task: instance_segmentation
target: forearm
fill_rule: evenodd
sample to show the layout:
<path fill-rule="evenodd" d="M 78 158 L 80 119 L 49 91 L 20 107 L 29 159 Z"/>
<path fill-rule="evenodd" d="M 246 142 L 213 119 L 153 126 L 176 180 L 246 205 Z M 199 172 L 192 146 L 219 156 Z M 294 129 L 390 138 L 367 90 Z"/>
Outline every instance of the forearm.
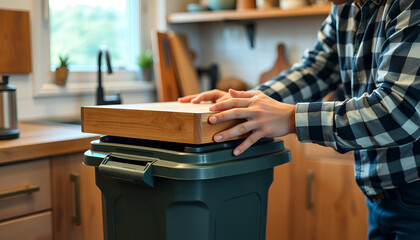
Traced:
<path fill-rule="evenodd" d="M 412 98 L 402 98 L 398 93 L 381 90 L 375 90 L 371 95 L 366 94 L 361 97 L 349 99 L 343 102 L 328 102 L 306 103 L 297 104 L 296 111 L 296 125 L 298 138 L 302 142 L 311 142 L 332 147 L 338 151 L 343 152 L 355 150 L 396 146 L 406 144 L 420 139 L 420 111 L 418 103 L 420 101 Z"/>

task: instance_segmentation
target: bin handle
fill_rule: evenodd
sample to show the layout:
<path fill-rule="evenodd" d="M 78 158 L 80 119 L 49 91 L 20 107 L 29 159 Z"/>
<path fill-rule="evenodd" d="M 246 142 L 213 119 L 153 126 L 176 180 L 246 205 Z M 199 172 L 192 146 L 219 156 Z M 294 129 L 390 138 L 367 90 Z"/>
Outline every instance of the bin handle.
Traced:
<path fill-rule="evenodd" d="M 98 167 L 100 173 L 111 177 L 139 184 L 145 184 L 153 188 L 154 184 L 152 173 L 152 166 L 157 160 L 156 158 L 144 157 L 140 156 L 132 157 L 126 156 L 122 154 L 111 153 L 106 156 Z"/>

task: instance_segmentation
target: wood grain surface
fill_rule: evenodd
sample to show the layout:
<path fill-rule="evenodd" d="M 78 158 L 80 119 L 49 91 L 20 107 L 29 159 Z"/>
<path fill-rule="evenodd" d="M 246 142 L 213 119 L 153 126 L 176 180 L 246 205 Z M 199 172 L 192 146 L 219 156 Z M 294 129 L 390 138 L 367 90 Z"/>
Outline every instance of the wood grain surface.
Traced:
<path fill-rule="evenodd" d="M 176 79 L 175 66 L 174 59 L 171 52 L 169 40 L 167 33 L 156 32 L 152 34 L 152 45 L 153 53 L 155 57 L 155 72 L 157 89 L 158 101 L 162 102 L 175 101 L 180 97 L 178 84 Z"/>
<path fill-rule="evenodd" d="M 285 48 L 284 44 L 278 44 L 277 49 L 277 58 L 273 65 L 271 69 L 261 74 L 258 84 L 261 84 L 269 80 L 270 80 L 278 75 L 284 70 L 285 70 L 291 67 L 290 66 L 284 56 L 285 52 Z"/>
<path fill-rule="evenodd" d="M 49 159 L 41 159 L 43 160 L 32 161 L 16 164 L 7 165 L 0 168 L 0 192 L 14 191 L 25 188 L 31 185 L 40 187 L 39 190 L 31 193 L 32 194 L 22 194 L 17 196 L 1 199 L 0 204 L 0 221 L 23 216 L 50 209 L 52 205 L 51 200 L 50 166 L 50 162 Z"/>
<path fill-rule="evenodd" d="M 27 12 L 20 11 L 0 10 L 0 73 L 29 73 L 32 71 L 31 60 L 30 36 L 29 21 L 29 13 Z"/>
<path fill-rule="evenodd" d="M 213 125 L 208 122 L 208 117 L 215 113 L 208 110 L 210 104 L 203 103 L 199 104 L 171 102 L 155 103 L 133 104 L 102 106 L 92 106 L 82 107 L 82 132 L 93 133 L 115 136 L 164 141 L 185 143 L 200 144 L 213 142 L 213 138 L 214 134 L 227 129 L 241 122 L 240 120 L 235 120 Z"/>
<path fill-rule="evenodd" d="M 0 223 L 0 233 L 1 239 L 9 239 L 7 240 L 16 239 L 39 240 L 49 240 L 53 239 L 52 232 L 52 215 L 51 211 L 46 211 L 48 212 L 44 212 L 19 218 Z"/>
<path fill-rule="evenodd" d="M 287 18 L 294 17 L 321 16 L 327 16 L 331 8 L 331 4 L 326 3 L 321 5 L 314 5 L 286 10 L 278 8 L 274 8 L 262 10 L 255 10 L 239 11 L 235 10 L 213 11 L 205 11 L 196 13 L 184 12 L 178 12 L 172 13 L 167 15 L 167 22 L 172 24 L 189 23 L 212 22 L 221 22 L 233 20 L 242 20 L 247 21 L 255 19 Z"/>
<path fill-rule="evenodd" d="M 254 0 L 237 0 L 236 3 L 236 10 L 239 11 L 244 10 L 255 9 L 256 7 L 256 1 Z"/>
<path fill-rule="evenodd" d="M 190 51 L 188 47 L 186 37 L 177 33 L 173 32 L 169 36 L 170 43 L 172 52 L 175 60 L 176 72 L 179 85 L 182 96 L 186 96 L 201 93 L 201 88 L 197 71 L 194 65 L 193 60 L 191 57 Z"/>
<path fill-rule="evenodd" d="M 95 168 L 86 166 L 82 164 L 84 155 L 80 153 L 74 153 L 66 155 L 52 157 L 51 165 L 52 169 L 53 212 L 54 239 L 77 240 L 103 240 L 102 208 L 101 199 L 101 191 L 95 184 Z M 71 220 L 75 213 L 75 182 L 70 179 L 73 174 L 79 176 L 80 186 L 79 192 L 80 200 L 80 211 L 81 221 L 79 226 Z"/>
<path fill-rule="evenodd" d="M 19 123 L 18 127 L 21 133 L 19 138 L 10 140 L 0 140 L 0 164 L 38 158 L 75 152 L 81 152 L 89 149 L 91 141 L 99 138 L 99 135 L 82 133 L 80 127 L 76 125 L 53 125 L 43 124 Z"/>

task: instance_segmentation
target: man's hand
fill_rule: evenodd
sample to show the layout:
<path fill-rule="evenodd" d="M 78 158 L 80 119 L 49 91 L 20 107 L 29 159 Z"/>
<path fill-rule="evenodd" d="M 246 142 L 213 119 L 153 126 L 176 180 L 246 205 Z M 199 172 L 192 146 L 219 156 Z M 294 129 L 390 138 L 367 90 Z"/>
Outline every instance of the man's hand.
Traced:
<path fill-rule="evenodd" d="M 214 103 L 222 101 L 227 99 L 231 97 L 229 93 L 219 90 L 215 89 L 215 90 L 208 91 L 198 94 L 186 96 L 178 99 L 178 102 L 185 103 L 189 102 L 194 103 L 199 103 L 203 101 L 210 101 Z"/>
<path fill-rule="evenodd" d="M 213 137 L 216 142 L 225 141 L 249 132 L 253 132 L 234 150 L 234 155 L 238 155 L 242 153 L 257 141 L 262 138 L 267 137 L 279 137 L 287 134 L 296 132 L 295 123 L 295 105 L 287 104 L 279 102 L 267 96 L 261 92 L 241 92 L 233 90 L 229 90 L 230 97 L 223 101 L 219 101 L 210 107 L 210 111 L 222 111 L 210 116 L 209 121 L 211 124 L 215 124 L 226 121 L 236 119 L 246 119 L 246 121 L 222 132 L 218 133 Z"/>

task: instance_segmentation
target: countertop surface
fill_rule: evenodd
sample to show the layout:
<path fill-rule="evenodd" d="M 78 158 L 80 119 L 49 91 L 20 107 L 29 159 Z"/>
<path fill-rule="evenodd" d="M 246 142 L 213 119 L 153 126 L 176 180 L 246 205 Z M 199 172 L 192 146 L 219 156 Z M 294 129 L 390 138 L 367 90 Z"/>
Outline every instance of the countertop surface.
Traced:
<path fill-rule="evenodd" d="M 0 140 L 0 165 L 2 164 L 33 159 L 66 154 L 77 152 L 82 152 L 89 149 L 91 141 L 99 138 L 99 135 L 95 134 L 82 133 L 80 125 L 60 124 L 51 124 L 29 123 L 19 123 L 18 127 L 20 131 L 20 138 L 9 140 Z"/>

